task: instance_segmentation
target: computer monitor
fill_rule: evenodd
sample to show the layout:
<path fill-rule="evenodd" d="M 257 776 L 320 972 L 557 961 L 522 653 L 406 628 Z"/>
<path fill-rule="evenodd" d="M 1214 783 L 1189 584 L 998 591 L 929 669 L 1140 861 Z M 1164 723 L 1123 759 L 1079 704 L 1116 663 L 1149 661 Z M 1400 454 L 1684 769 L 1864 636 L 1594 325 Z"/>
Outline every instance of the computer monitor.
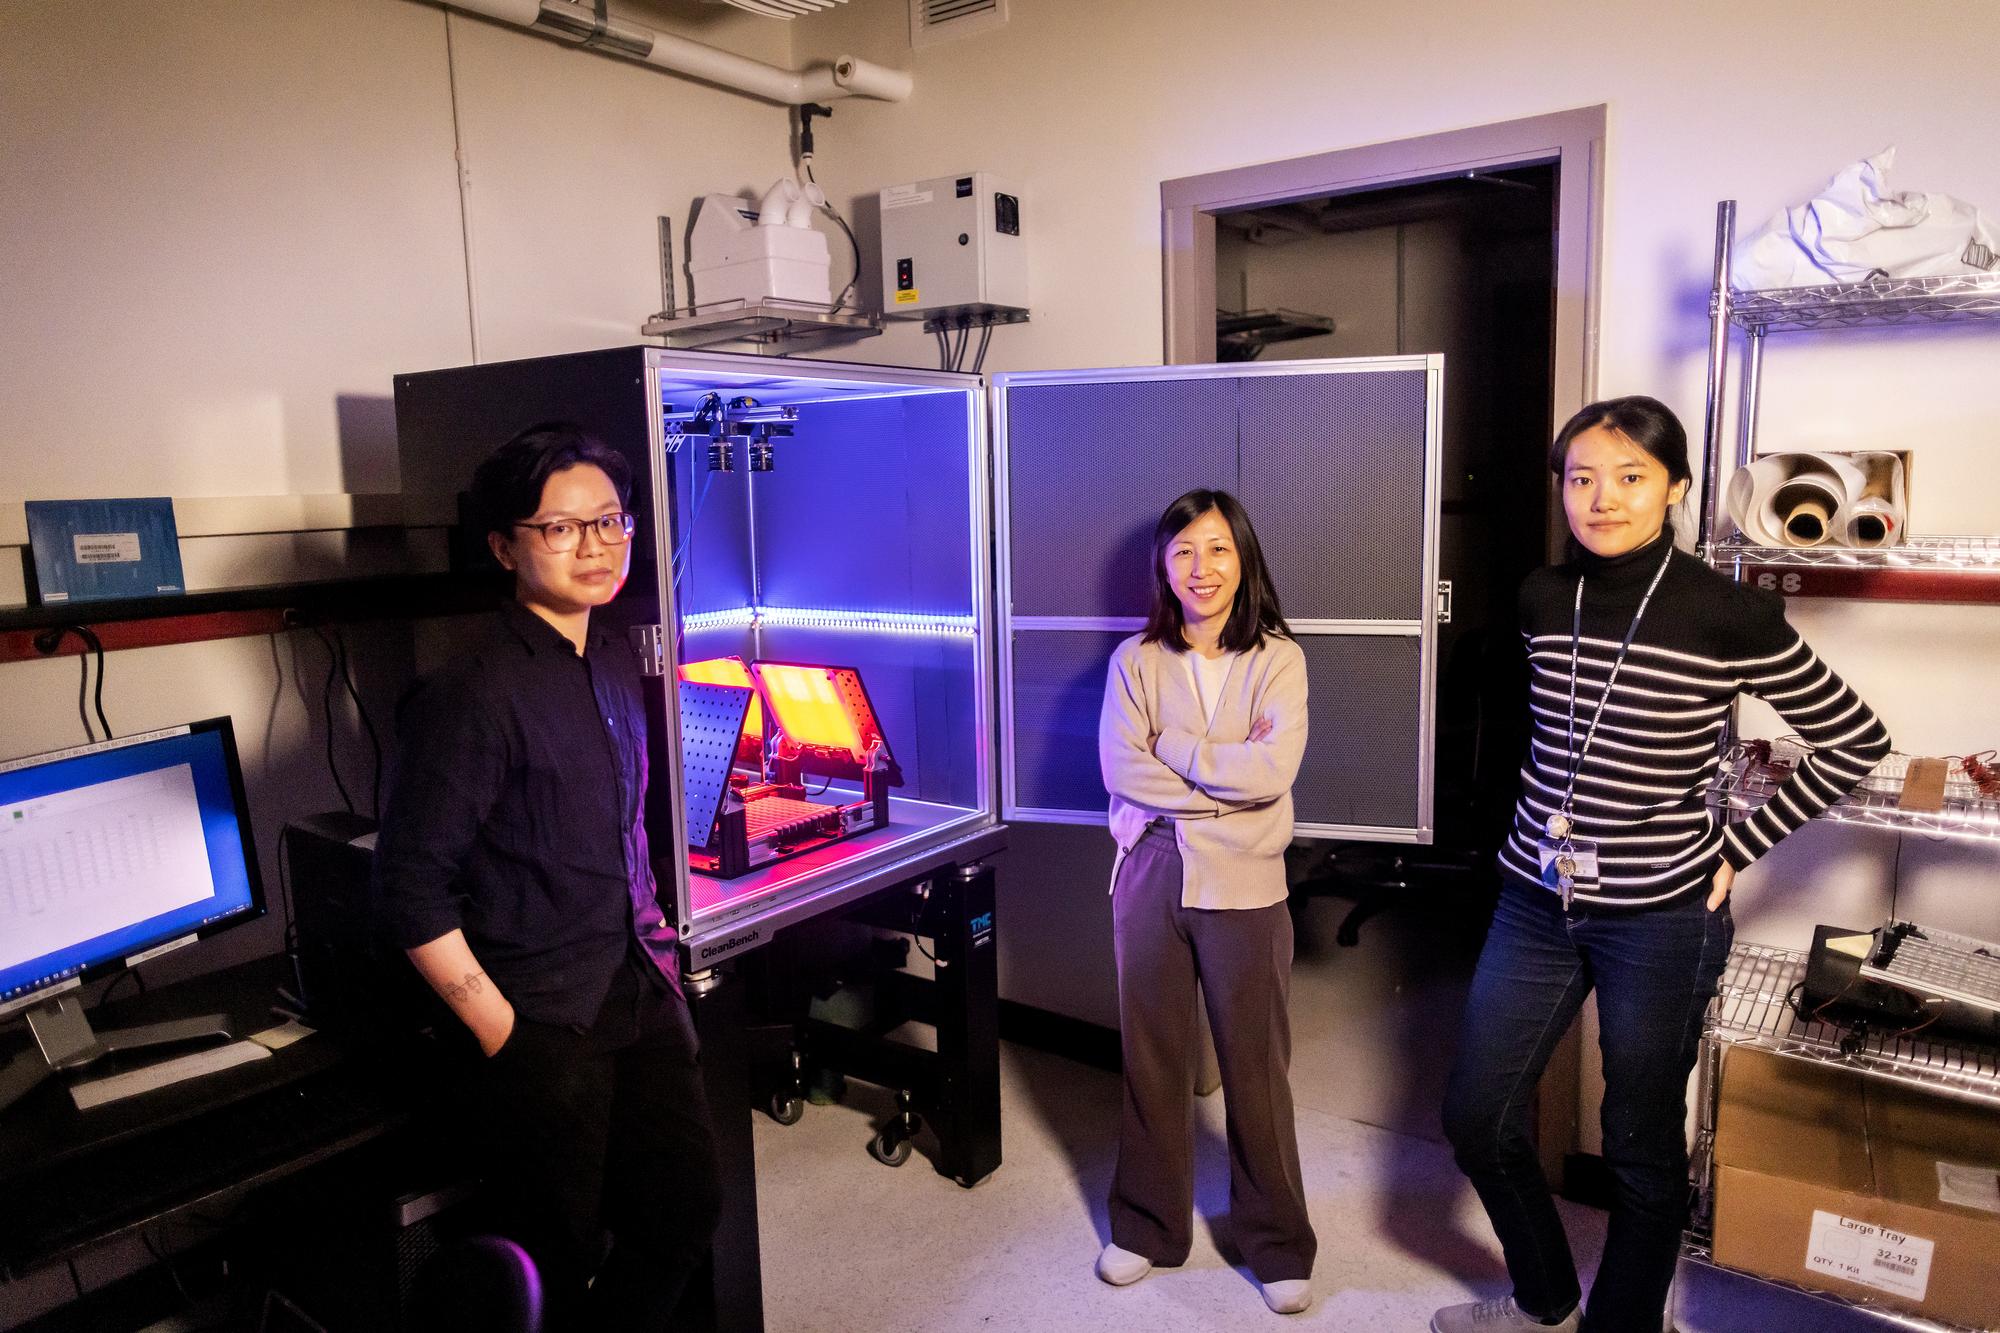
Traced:
<path fill-rule="evenodd" d="M 263 916 L 265 901 L 230 719 L 214 719 L 0 763 L 0 1017 L 25 1009 L 36 1046 L 0 1071 L 0 1108 L 11 1103 L 54 1070 L 80 1067 L 113 1050 L 228 1033 L 213 1016 L 99 1034 L 91 1030 L 78 996 L 84 983 Z"/>

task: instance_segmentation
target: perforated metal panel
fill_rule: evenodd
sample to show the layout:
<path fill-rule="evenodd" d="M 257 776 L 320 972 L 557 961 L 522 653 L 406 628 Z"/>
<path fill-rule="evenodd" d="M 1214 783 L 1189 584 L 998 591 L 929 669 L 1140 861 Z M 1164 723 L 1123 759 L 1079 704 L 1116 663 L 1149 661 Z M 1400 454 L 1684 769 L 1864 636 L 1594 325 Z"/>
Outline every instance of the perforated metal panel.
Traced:
<path fill-rule="evenodd" d="M 1416 619 L 1426 612 L 1423 558 L 1425 537 L 1426 375 L 1421 369 L 1246 378 L 1239 381 L 1242 453 L 1237 493 L 1252 517 L 1287 616 L 1298 619 Z"/>
<path fill-rule="evenodd" d="M 1129 616 L 1145 614 L 1152 594 L 1147 572 L 1152 525 L 1168 501 L 1197 486 L 1232 488 L 1236 485 L 1236 390 L 1233 380 L 1189 379 L 1085 384 L 1020 385 L 1004 389 L 1007 435 L 1012 613 L 1017 616 Z"/>
<path fill-rule="evenodd" d="M 1110 656 L 1124 632 L 1084 631 L 1040 631 L 1016 634 L 1013 645 L 1013 806 L 1031 810 L 1103 813 L 1109 806 L 1097 759 L 1097 732 Z"/>
<path fill-rule="evenodd" d="M 1415 637 L 1302 635 L 1299 640 L 1309 665 L 1308 744 L 1293 794 L 1297 823 L 1403 829 L 1416 827 L 1420 822 L 1420 781 L 1426 756 L 1421 724 L 1423 690 L 1418 641 Z"/>
<path fill-rule="evenodd" d="M 1294 793 L 1300 825 L 1336 836 L 1361 828 L 1388 840 L 1428 840 L 1432 756 L 1431 680 L 1435 633 L 1431 590 L 1436 576 L 1437 424 L 1442 358 L 1401 357 L 1267 367 L 1173 367 L 1168 372 L 1112 371 L 1002 376 L 999 385 L 1007 531 L 1000 555 L 1009 580 L 1002 657 L 1011 710 L 1002 758 L 1006 817 L 1090 818 L 1107 808 L 1094 748 L 1108 653 L 1150 603 L 1149 536 L 1160 507 L 1193 485 L 1236 491 L 1255 523 L 1288 619 L 1298 625 L 1310 672 L 1313 738 Z"/>
<path fill-rule="evenodd" d="M 687 835 L 692 845 L 703 846 L 709 841 L 724 793 L 744 720 L 755 691 L 747 687 L 682 681 L 679 686 L 683 779 Z"/>

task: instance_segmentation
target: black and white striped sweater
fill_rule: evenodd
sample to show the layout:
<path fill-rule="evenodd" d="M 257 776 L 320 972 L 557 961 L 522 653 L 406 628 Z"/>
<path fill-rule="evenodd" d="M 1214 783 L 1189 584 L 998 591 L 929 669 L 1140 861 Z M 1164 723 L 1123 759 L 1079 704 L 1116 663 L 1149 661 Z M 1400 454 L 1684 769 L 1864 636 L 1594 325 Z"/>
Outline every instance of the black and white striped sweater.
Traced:
<path fill-rule="evenodd" d="M 1676 550 L 1645 614 L 1578 775 L 1573 811 L 1576 836 L 1600 844 L 1600 885 L 1576 900 L 1602 906 L 1656 906 L 1706 889 L 1721 860 L 1740 870 L 1858 784 L 1890 749 L 1888 734 L 1870 709 L 1819 659 L 1784 619 L 1782 598 L 1726 578 L 1686 552 Z M 1575 732 L 1579 749 L 1631 619 L 1672 540 L 1665 534 L 1646 548 L 1607 560 L 1591 556 L 1531 574 L 1520 590 L 1521 623 L 1530 662 L 1531 738 L 1512 830 L 1500 856 L 1504 873 L 1539 885 L 1537 845 L 1548 817 L 1560 808 L 1570 765 L 1568 722 L 1573 613 L 1578 577 L 1584 578 Z M 1718 740 L 1739 692 L 1765 699 L 1814 751 L 1754 816 L 1724 828 L 1704 803 L 1719 763 Z"/>

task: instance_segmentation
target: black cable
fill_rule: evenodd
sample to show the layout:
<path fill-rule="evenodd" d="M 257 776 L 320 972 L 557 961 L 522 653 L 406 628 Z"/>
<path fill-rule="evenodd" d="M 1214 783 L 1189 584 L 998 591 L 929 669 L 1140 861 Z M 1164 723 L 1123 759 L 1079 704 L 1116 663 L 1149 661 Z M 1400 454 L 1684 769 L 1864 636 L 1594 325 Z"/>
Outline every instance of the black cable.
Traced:
<path fill-rule="evenodd" d="M 936 955 L 926 948 L 923 942 L 921 912 L 923 899 L 912 897 L 910 938 L 920 954 L 935 966 L 937 962 Z"/>
<path fill-rule="evenodd" d="M 941 327 L 933 330 L 939 349 L 940 370 L 950 370 L 948 348 L 945 331 Z"/>
<path fill-rule="evenodd" d="M 378 824 L 381 816 L 383 753 L 380 739 L 369 713 L 358 692 L 350 667 L 350 661 L 345 641 L 336 627 L 332 632 L 334 644 L 338 650 L 340 671 L 346 690 L 354 705 L 370 744 L 373 758 L 372 799 L 372 812 Z M 100 668 L 100 686 L 102 677 Z"/>
<path fill-rule="evenodd" d="M 96 657 L 97 673 L 94 700 L 96 714 L 105 740 L 113 739 L 115 734 L 109 724 L 104 709 L 103 702 L 105 671 L 104 645 L 94 631 L 85 626 L 75 626 L 74 631 L 89 647 Z"/>
<path fill-rule="evenodd" d="M 150 1234 L 142 1228 L 139 1234 L 143 1245 L 155 1261 L 164 1267 L 176 1290 L 185 1304 L 191 1307 L 197 1302 L 185 1285 L 176 1265 L 164 1251 L 163 1246 L 155 1243 Z"/>
<path fill-rule="evenodd" d="M 99 995 L 96 1002 L 99 1006 L 107 1003 L 119 985 L 129 979 L 136 981 L 139 993 L 143 995 L 147 992 L 147 986 L 141 973 L 134 967 L 128 967 L 115 976 Z"/>
<path fill-rule="evenodd" d="M 85 630 L 76 626 L 63 626 L 45 630 L 34 637 L 33 642 L 37 651 L 45 655 L 53 655 L 58 652 L 65 637 L 75 633 L 88 646 L 92 640 L 85 637 Z M 87 705 L 89 694 L 89 657 L 87 652 L 79 655 L 80 674 L 78 704 L 78 714 L 88 742 L 94 743 L 99 739 L 92 728 Z M 100 683 L 102 673 L 100 651 Z"/>
<path fill-rule="evenodd" d="M 335 754 L 335 736 L 333 720 L 333 700 L 338 667 L 337 655 L 332 644 L 324 632 L 318 626 L 309 626 L 329 653 L 329 663 L 322 693 L 322 709 L 326 740 L 325 744 L 326 764 L 347 812 L 356 814 L 356 807 L 340 773 Z"/>
<path fill-rule="evenodd" d="M 81 1299 L 86 1293 L 74 1258 L 68 1258 L 66 1262 L 73 1284 L 76 1296 Z"/>
<path fill-rule="evenodd" d="M 88 652 L 79 654 L 80 676 L 79 683 L 78 706 L 79 716 L 86 734 L 86 740 L 94 744 L 98 739 L 92 728 L 86 705 L 89 684 L 90 664 Z"/>
<path fill-rule="evenodd" d="M 982 327 L 980 340 L 972 369 L 973 373 L 977 374 L 982 372 L 990 341 L 993 328 L 993 324 L 989 322 Z"/>
<path fill-rule="evenodd" d="M 285 912 L 284 947 L 288 953 L 295 953 L 298 943 L 298 934 L 289 874 L 289 854 L 292 830 L 288 824 L 280 833 L 277 854 L 277 864 L 280 893 Z"/>
<path fill-rule="evenodd" d="M 1899 920 L 1898 907 L 1900 892 L 1900 867 L 1904 843 L 1903 833 L 1899 829 L 1897 833 L 1895 854 L 1892 866 L 1891 891 L 1891 909 L 1890 916 L 1892 921 Z"/>

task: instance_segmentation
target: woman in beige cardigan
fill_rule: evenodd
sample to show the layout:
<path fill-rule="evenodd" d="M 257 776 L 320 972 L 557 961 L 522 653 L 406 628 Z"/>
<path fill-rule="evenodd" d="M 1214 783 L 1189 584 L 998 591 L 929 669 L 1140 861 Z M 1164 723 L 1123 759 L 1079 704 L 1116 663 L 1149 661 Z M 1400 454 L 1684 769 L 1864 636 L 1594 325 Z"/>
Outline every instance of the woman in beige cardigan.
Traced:
<path fill-rule="evenodd" d="M 1117 854 L 1112 882 L 1124 1087 L 1119 1154 L 1109 1205 L 1111 1236 L 1096 1265 L 1102 1280 L 1121 1287 L 1186 1259 L 1192 1241 L 1194 1060 L 1197 1047 L 1197 978 L 1214 1036 L 1227 1112 L 1232 1230 L 1268 1306 L 1287 1315 L 1308 1308 L 1316 1240 L 1306 1212 L 1289 1084 L 1288 982 L 1293 943 L 1282 860 L 1294 826 L 1291 793 L 1307 735 L 1304 655 L 1289 635 L 1252 526 L 1237 499 L 1225 492 L 1197 489 L 1173 501 L 1157 523 L 1152 544 L 1154 601 L 1145 631 L 1121 643 L 1111 661 L 1098 738 Z"/>

